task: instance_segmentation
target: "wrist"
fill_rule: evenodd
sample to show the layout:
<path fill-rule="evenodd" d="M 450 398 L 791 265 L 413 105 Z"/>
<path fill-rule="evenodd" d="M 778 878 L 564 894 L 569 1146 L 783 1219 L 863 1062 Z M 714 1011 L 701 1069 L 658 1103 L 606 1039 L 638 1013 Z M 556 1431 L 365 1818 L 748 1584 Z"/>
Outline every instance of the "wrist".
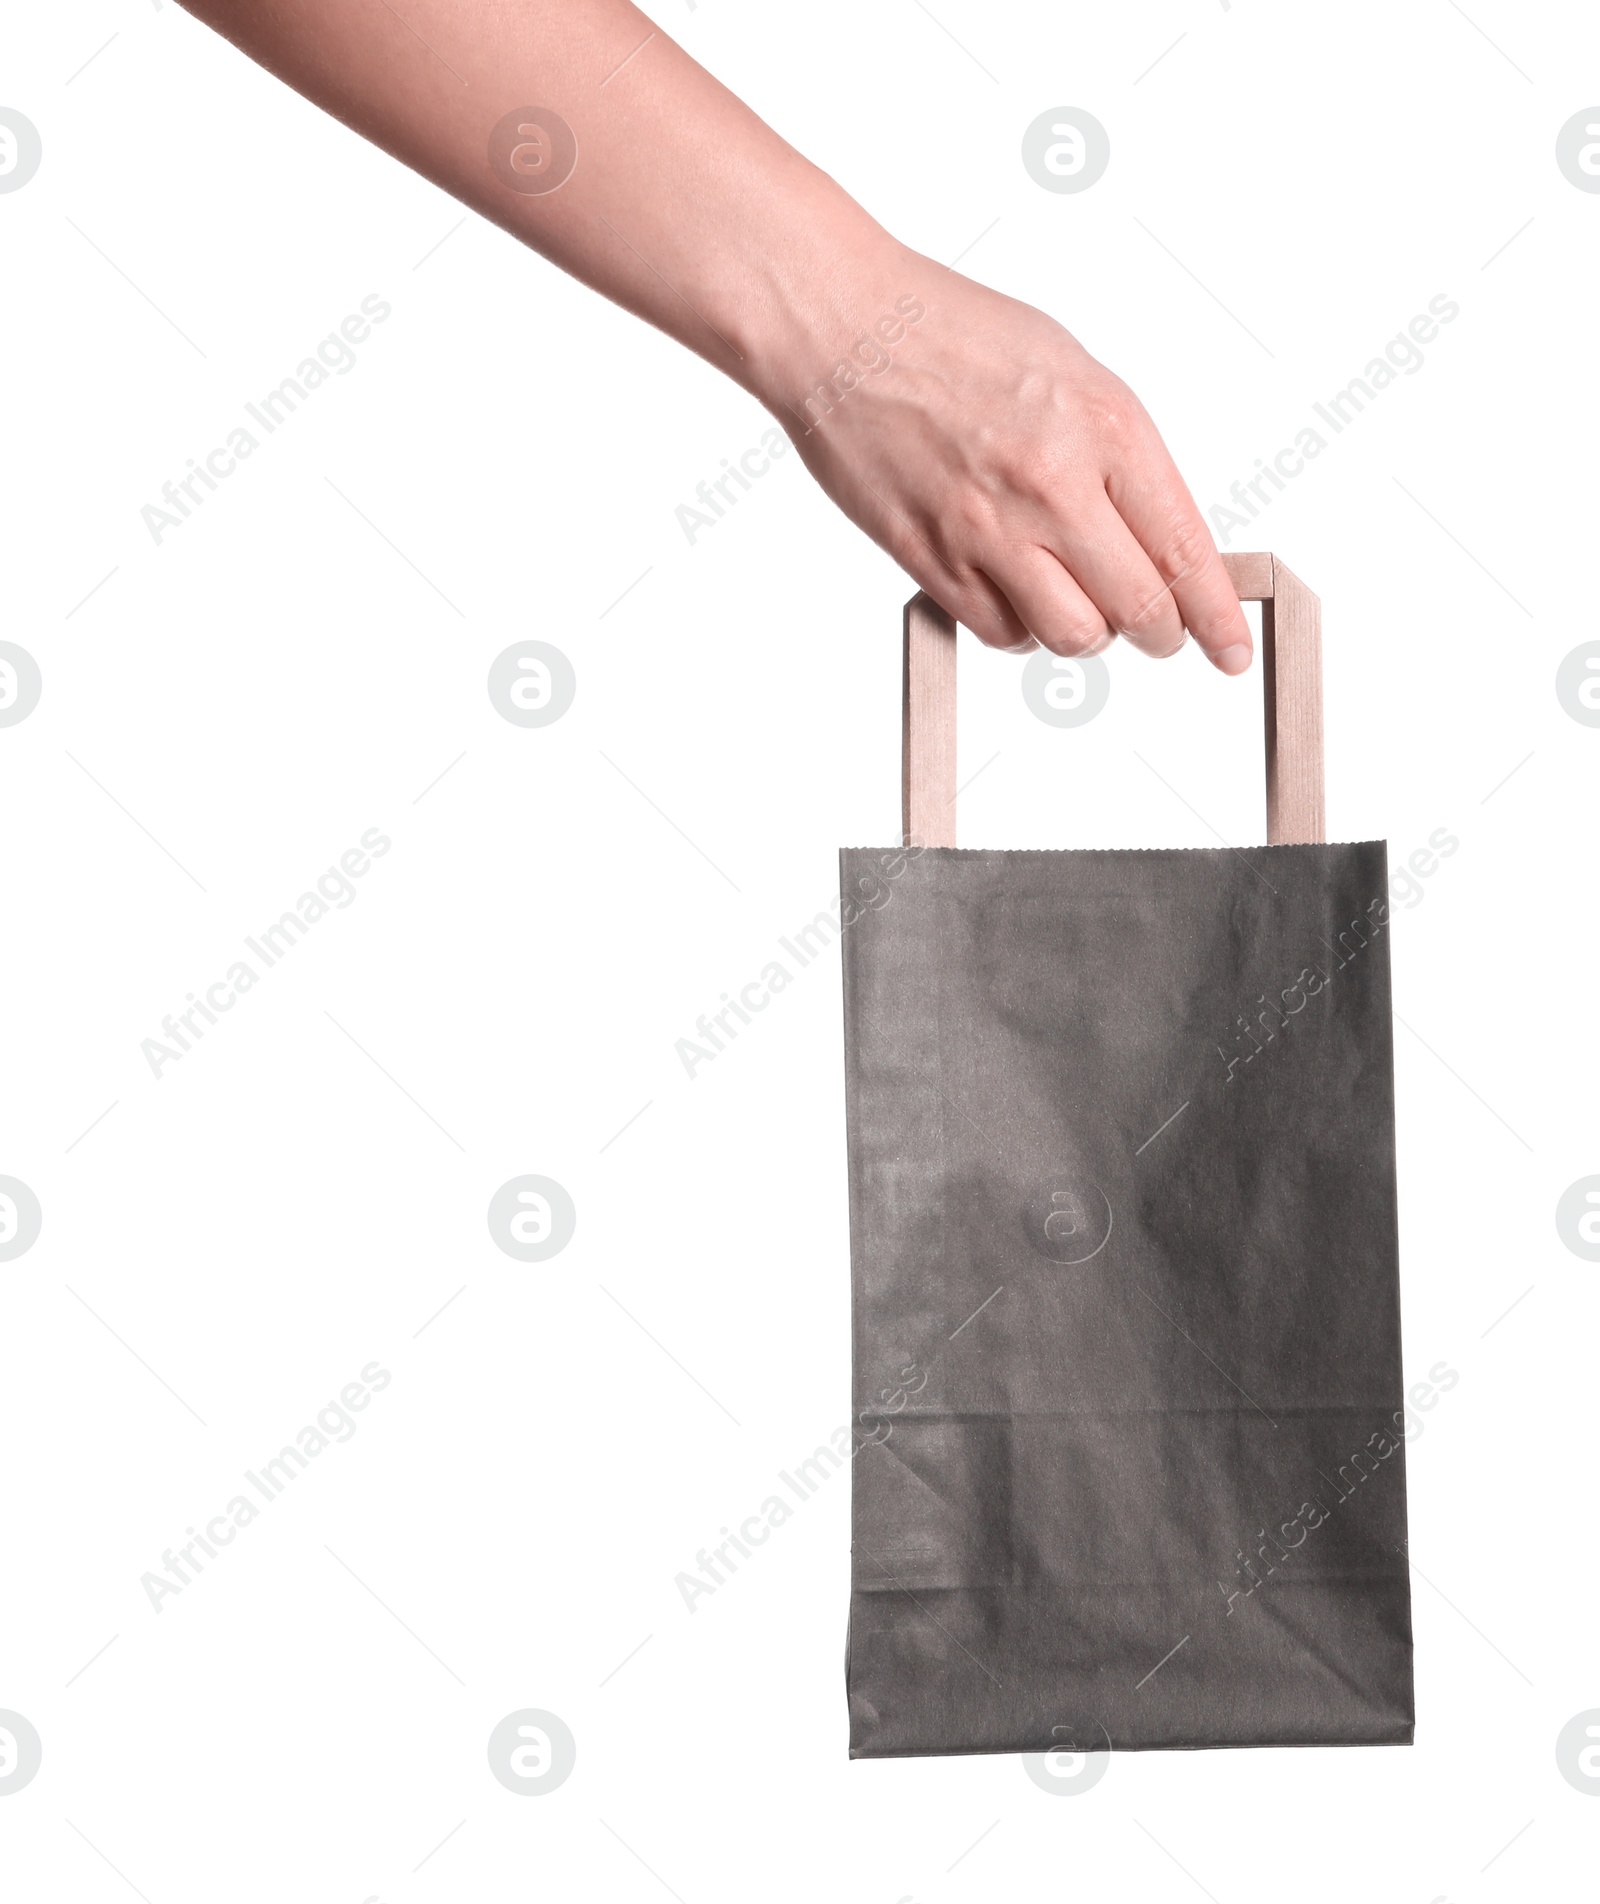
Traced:
<path fill-rule="evenodd" d="M 803 206 L 745 281 L 732 337 L 744 360 L 736 378 L 787 427 L 807 430 L 850 388 L 887 368 L 894 352 L 925 315 L 929 261 L 898 242 L 828 179 L 828 199 Z"/>

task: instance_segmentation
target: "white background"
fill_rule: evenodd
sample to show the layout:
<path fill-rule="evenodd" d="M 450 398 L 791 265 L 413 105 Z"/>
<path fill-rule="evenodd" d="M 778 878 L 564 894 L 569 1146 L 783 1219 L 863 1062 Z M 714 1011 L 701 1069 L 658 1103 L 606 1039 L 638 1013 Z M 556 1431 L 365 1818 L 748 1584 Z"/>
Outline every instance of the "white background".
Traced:
<path fill-rule="evenodd" d="M 676 5 L 661 24 L 914 245 L 1051 311 L 1142 394 L 1204 507 L 1282 446 L 1439 292 L 1461 315 L 1232 547 L 1272 547 L 1324 598 L 1330 836 L 1387 839 L 1398 862 L 1443 827 L 1459 839 L 1393 930 L 1406 1371 L 1458 1370 L 1409 1455 L 1419 1722 L 1414 1750 L 1124 1755 L 1080 1798 L 1042 1793 L 1013 1758 L 848 1763 L 842 1666 L 848 1575 L 847 1482 L 837 1478 L 691 1616 L 673 1580 L 848 1414 L 848 1264 L 838 957 L 823 958 L 692 1082 L 673 1045 L 836 893 L 836 847 L 896 837 L 901 574 L 825 503 L 792 454 L 691 548 L 672 512 L 770 426 L 751 399 L 334 125 L 169 5 L 90 0 L 7 12 L 0 98 L 39 126 L 44 164 L 0 209 L 5 370 L 0 633 L 39 660 L 42 702 L 0 737 L 6 921 L 0 1168 L 38 1193 L 43 1234 L 0 1272 L 0 1409 L 5 1427 L 0 1703 L 39 1728 L 43 1769 L 0 1807 L 6 1894 L 68 1900 L 637 1898 L 959 1900 L 1006 1896 L 1455 1900 L 1574 1895 L 1600 1812 L 1557 1773 L 1556 1732 L 1600 1697 L 1593 1500 L 1595 1267 L 1560 1243 L 1556 1199 L 1600 1165 L 1593 974 L 1600 735 L 1557 704 L 1558 661 L 1594 637 L 1596 197 L 1557 171 L 1556 130 L 1600 94 L 1600 24 L 1577 8 L 1163 3 L 1108 9 L 945 0 L 857 5 Z M 1113 652 L 1110 706 L 1087 728 L 1048 729 L 1022 703 L 1016 664 L 963 644 L 961 837 L 979 845 L 1214 844 L 1263 837 L 1259 683 Z M 375 1357 L 394 1377 L 358 1424 L 158 1615 L 139 1580 Z M 372 826 L 394 843 L 339 909 L 157 1081 L 139 1047 Z M 393 310 L 337 376 L 158 547 L 139 514 L 372 292 Z M 577 1737 L 577 1771 L 546 1798 L 513 1797 L 488 1772 L 489 1729 L 521 1706 L 557 1712 Z M 491 659 L 528 637 L 559 645 L 578 671 L 572 712 L 539 731 L 508 725 L 484 690 Z M 569 1188 L 578 1232 L 558 1258 L 526 1266 L 495 1248 L 484 1215 L 497 1186 L 530 1171 Z M 1018 154 L 1027 123 L 1069 103 L 1109 128 L 1111 168 L 1081 196 L 1040 191 Z"/>

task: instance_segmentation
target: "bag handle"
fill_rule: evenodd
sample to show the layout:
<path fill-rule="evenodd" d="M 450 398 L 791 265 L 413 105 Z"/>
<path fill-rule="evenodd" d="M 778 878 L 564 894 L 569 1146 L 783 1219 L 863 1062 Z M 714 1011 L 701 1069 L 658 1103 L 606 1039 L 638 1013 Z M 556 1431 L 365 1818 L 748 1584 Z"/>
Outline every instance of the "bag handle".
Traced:
<path fill-rule="evenodd" d="M 1262 603 L 1262 651 L 1268 842 L 1272 844 L 1319 843 L 1325 839 L 1320 600 L 1283 563 L 1269 553 L 1240 553 L 1221 557 L 1240 600 Z M 904 836 L 925 846 L 953 847 L 956 842 L 956 631 L 953 619 L 921 591 L 905 605 L 902 759 L 902 819 Z"/>

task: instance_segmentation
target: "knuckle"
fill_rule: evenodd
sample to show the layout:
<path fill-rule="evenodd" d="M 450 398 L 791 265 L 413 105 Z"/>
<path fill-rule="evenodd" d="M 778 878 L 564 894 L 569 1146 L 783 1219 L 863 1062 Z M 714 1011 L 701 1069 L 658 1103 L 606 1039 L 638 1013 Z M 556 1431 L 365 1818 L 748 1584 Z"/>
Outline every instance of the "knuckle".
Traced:
<path fill-rule="evenodd" d="M 1169 587 L 1157 585 L 1152 587 L 1142 598 L 1131 598 L 1124 611 L 1118 617 L 1118 626 L 1122 632 L 1141 642 L 1170 643 L 1178 630 L 1178 620 Z"/>
<path fill-rule="evenodd" d="M 1154 659 L 1163 660 L 1171 658 L 1186 645 L 1187 637 L 1180 628 L 1175 637 L 1161 641 L 1148 641 L 1143 644 L 1144 652 Z"/>
<path fill-rule="evenodd" d="M 997 537 L 998 523 L 995 499 L 976 483 L 962 483 L 952 496 L 947 498 L 936 525 L 939 542 L 952 566 L 959 566 L 962 558 L 958 552 L 987 549 Z"/>
<path fill-rule="evenodd" d="M 983 645 L 1009 652 L 1034 645 L 1027 630 L 1003 600 L 992 599 L 992 591 L 979 585 L 975 579 L 959 572 L 956 587 L 945 590 L 949 610 L 957 621 L 975 635 Z"/>
<path fill-rule="evenodd" d="M 1053 653 L 1064 658 L 1078 658 L 1096 652 L 1107 644 L 1110 638 L 1110 631 L 1104 622 L 1074 621 L 1060 621 L 1047 629 L 1041 628 L 1034 631 L 1041 643 Z"/>
<path fill-rule="evenodd" d="M 1216 558 L 1215 546 L 1209 534 L 1202 524 L 1190 519 L 1179 524 L 1167 539 L 1162 565 L 1174 583 L 1197 572 Z"/>
<path fill-rule="evenodd" d="M 1096 432 L 1103 441 L 1120 451 L 1132 446 L 1141 433 L 1143 425 L 1142 407 L 1132 391 L 1118 380 L 1109 378 L 1090 395 L 1088 406 L 1090 420 Z"/>

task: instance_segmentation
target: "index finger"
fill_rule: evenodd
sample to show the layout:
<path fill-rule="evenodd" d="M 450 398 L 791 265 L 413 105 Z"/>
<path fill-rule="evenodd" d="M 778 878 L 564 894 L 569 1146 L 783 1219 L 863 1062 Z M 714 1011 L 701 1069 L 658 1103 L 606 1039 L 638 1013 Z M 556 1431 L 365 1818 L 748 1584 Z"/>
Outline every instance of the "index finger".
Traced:
<path fill-rule="evenodd" d="M 1253 654 L 1252 638 L 1240 602 L 1203 518 L 1152 424 L 1144 441 L 1121 470 L 1113 470 L 1105 480 L 1108 496 L 1170 590 L 1185 626 L 1213 664 L 1226 674 L 1237 675 L 1249 668 Z"/>

